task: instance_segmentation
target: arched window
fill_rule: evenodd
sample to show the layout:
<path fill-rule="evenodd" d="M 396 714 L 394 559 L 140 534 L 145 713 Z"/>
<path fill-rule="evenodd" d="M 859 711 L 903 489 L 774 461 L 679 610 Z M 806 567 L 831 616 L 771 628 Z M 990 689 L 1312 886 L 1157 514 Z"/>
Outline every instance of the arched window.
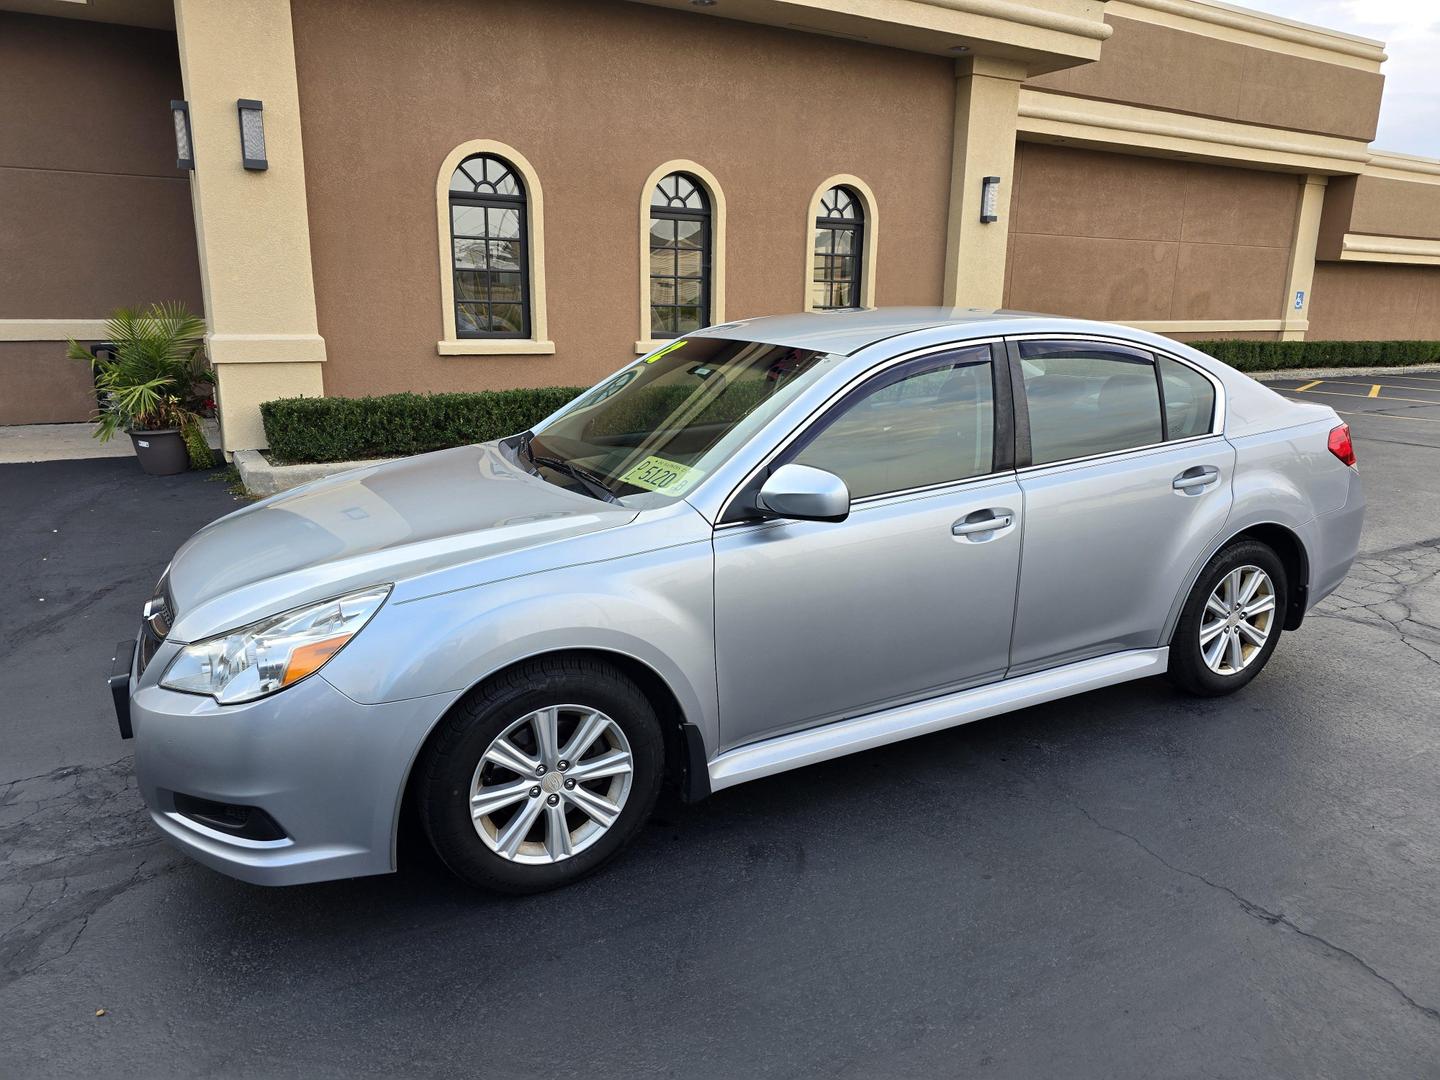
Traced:
<path fill-rule="evenodd" d="M 813 275 L 811 285 L 811 308 L 817 311 L 862 306 L 862 252 L 865 242 L 865 214 L 859 194 L 847 186 L 835 185 L 821 195 L 819 208 L 814 224 Z"/>
<path fill-rule="evenodd" d="M 527 338 L 531 336 L 531 317 L 526 189 L 522 177 L 510 163 L 495 155 L 482 152 L 464 159 L 454 171 L 448 184 L 454 289 L 453 297 L 456 335 L 460 338 Z"/>
<path fill-rule="evenodd" d="M 650 195 L 649 254 L 650 337 L 655 340 L 673 338 L 710 324 L 712 223 L 711 205 L 703 186 L 693 175 L 674 171 L 656 181 Z"/>

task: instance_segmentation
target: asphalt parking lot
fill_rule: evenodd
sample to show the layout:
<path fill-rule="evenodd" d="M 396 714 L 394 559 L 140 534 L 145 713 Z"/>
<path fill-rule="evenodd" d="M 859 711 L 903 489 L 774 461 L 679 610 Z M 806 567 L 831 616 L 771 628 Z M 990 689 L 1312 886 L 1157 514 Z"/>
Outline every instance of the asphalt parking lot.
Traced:
<path fill-rule="evenodd" d="M 195 528 L 236 505 L 224 486 L 197 475 L 146 479 L 128 459 L 0 466 L 0 1075 L 389 1077 L 394 1075 L 764 1077 L 1440 1077 L 1440 373 L 1277 383 L 1292 396 L 1330 403 L 1352 424 L 1370 505 L 1362 554 L 1345 586 L 1281 644 L 1266 673 L 1236 698 L 1188 700 L 1159 679 L 1129 684 L 742 786 L 653 822 L 621 862 L 570 890 L 516 901 L 469 892 L 419 853 L 397 875 L 278 890 L 249 887 L 187 862 L 158 839 L 140 804 L 102 680 L 114 642 L 133 633 L 140 607 L 174 547 Z"/>

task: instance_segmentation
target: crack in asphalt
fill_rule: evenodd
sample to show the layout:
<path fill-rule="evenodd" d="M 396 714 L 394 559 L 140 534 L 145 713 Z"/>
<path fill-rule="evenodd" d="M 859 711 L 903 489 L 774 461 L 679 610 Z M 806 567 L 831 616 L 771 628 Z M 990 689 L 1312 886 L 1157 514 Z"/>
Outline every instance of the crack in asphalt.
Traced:
<path fill-rule="evenodd" d="M 164 841 L 149 822 L 135 785 L 131 760 L 128 756 L 105 765 L 67 766 L 7 782 L 0 789 L 0 903 L 11 915 L 0 934 L 0 988 L 73 953 L 98 911 L 127 892 L 185 865 L 179 853 L 158 854 L 154 849 Z"/>
<path fill-rule="evenodd" d="M 1232 898 L 1246 915 L 1272 926 L 1279 926 L 1349 962 L 1391 990 L 1408 1006 L 1433 1022 L 1440 1023 L 1440 1010 L 1419 1002 L 1400 986 L 1356 953 L 1298 925 L 1282 912 L 1275 912 L 1249 899 L 1231 887 L 1213 880 L 1198 872 L 1174 864 L 1134 835 L 1097 819 L 1086 807 L 1071 798 L 1069 802 L 1093 825 L 1101 830 L 1128 840 L 1147 855 L 1172 872 L 1199 882 Z"/>
<path fill-rule="evenodd" d="M 1402 644 L 1429 663 L 1440 664 L 1440 590 L 1426 589 L 1440 581 L 1440 539 L 1432 539 L 1358 557 L 1344 582 L 1311 612 L 1311 617 L 1339 620 L 1393 632 Z M 1433 607 L 1435 621 L 1416 616 L 1416 608 L 1424 608 L 1428 615 Z"/>

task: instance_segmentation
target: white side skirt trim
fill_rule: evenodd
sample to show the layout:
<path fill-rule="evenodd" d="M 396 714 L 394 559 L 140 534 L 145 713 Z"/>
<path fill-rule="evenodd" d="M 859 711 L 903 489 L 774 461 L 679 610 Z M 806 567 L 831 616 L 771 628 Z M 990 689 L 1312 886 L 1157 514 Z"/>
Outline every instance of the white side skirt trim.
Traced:
<path fill-rule="evenodd" d="M 1134 650 L 1095 658 L 921 702 L 837 722 L 743 746 L 718 755 L 708 766 L 712 792 L 754 779 L 1118 683 L 1163 673 L 1168 665 L 1168 648 Z"/>

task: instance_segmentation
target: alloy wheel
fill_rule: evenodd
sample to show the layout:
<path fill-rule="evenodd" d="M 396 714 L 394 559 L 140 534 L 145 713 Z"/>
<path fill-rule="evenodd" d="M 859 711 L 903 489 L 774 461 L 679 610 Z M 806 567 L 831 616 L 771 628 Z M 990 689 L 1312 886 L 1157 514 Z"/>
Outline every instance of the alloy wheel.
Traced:
<path fill-rule="evenodd" d="M 1206 602 L 1199 631 L 1199 645 L 1202 657 L 1209 670 L 1223 676 L 1234 675 L 1248 667 L 1262 651 L 1272 632 L 1276 606 L 1275 588 L 1270 576 L 1258 566 L 1246 565 L 1230 571 L 1217 584 Z"/>
<path fill-rule="evenodd" d="M 602 711 L 585 705 L 564 704 L 536 710 L 513 722 L 493 740 L 476 767 L 470 787 L 469 808 L 476 832 L 493 852 L 516 863 L 551 864 L 577 855 L 598 841 L 618 819 L 632 787 L 633 763 L 630 745 L 619 725 Z"/>

